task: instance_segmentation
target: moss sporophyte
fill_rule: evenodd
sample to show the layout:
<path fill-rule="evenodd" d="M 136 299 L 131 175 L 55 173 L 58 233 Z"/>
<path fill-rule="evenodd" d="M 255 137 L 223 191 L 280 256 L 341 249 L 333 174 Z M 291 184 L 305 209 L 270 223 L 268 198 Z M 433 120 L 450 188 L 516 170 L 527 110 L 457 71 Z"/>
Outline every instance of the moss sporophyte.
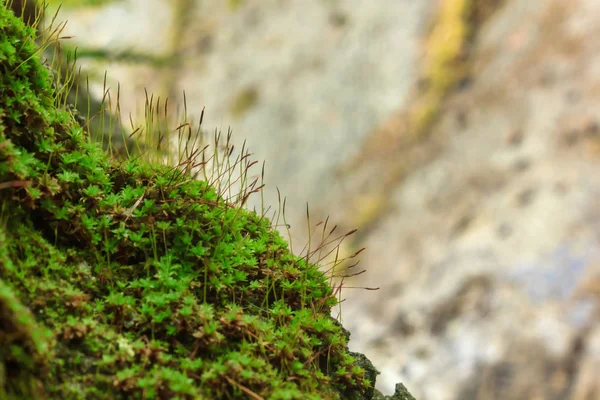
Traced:
<path fill-rule="evenodd" d="M 339 322 L 329 315 L 338 302 L 331 278 L 318 268 L 322 247 L 296 257 L 265 215 L 244 208 L 247 198 L 261 189 L 257 179 L 250 181 L 248 170 L 252 164 L 245 152 L 230 162 L 233 149 L 228 139 L 216 134 L 213 154 L 207 157 L 199 126 L 196 132 L 186 116 L 173 130 L 163 130 L 157 118 L 160 100 L 147 99 L 147 122 L 141 127 L 133 127 L 122 142 L 126 148 L 115 156 L 93 140 L 89 122 L 81 124 L 66 100 L 68 93 L 75 91 L 74 64 L 64 69 L 64 54 L 57 50 L 50 66 L 42 62 L 41 52 L 50 46 L 60 49 L 58 39 L 61 29 L 53 20 L 42 36 L 35 29 L 40 17 L 30 27 L 13 14 L 11 2 L 0 5 L 0 399 L 373 399 L 376 372 L 368 362 L 348 351 L 348 336 Z M 163 147 L 172 139 L 162 132 L 175 132 L 178 151 Z M 66 74 L 51 74 L 58 64 Z M 331 236 L 323 235 L 324 243 L 334 242 Z M 242 188 L 232 195 L 232 187 Z"/>

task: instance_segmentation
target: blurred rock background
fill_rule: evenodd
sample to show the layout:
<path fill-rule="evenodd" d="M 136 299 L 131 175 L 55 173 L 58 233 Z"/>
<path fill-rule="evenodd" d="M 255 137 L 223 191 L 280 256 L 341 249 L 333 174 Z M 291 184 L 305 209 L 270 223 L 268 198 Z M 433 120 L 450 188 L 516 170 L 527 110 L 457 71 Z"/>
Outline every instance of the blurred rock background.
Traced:
<path fill-rule="evenodd" d="M 76 36 L 67 43 L 79 47 L 79 62 L 90 76 L 91 94 L 102 98 L 105 69 L 112 94 L 120 81 L 120 112 L 138 122 L 143 115 L 144 89 L 181 106 L 185 89 L 188 113 L 197 118 L 205 107 L 204 129 L 231 130 L 238 149 L 244 140 L 257 161 L 265 160 L 265 203 L 277 207 L 277 187 L 287 198 L 287 212 L 295 251 L 307 242 L 306 202 L 310 205 L 312 225 L 327 216 L 343 230 L 360 229 L 343 244 L 345 256 L 367 245 L 359 265 L 368 272 L 346 280 L 344 293 L 343 324 L 352 332 L 351 349 L 365 353 L 381 372 L 377 387 L 388 395 L 399 380 L 419 399 L 600 399 L 600 340 L 600 205 L 600 12 L 598 0 L 261 0 L 168 0 L 72 1 L 64 1 L 58 20 L 69 20 L 64 34 Z M 261 207 L 259 195 L 250 206 Z M 50 2 L 49 12 L 56 10 L 57 2 Z M 359 287 L 380 287 L 376 292 Z"/>

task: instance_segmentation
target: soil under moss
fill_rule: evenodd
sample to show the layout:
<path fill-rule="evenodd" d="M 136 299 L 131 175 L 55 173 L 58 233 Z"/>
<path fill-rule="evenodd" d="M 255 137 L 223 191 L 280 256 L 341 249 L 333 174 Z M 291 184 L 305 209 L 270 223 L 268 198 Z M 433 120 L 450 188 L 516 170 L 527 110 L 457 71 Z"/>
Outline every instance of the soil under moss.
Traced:
<path fill-rule="evenodd" d="M 175 398 L 179 399 L 254 398 L 286 399 L 373 398 L 376 372 L 367 360 L 347 351 L 348 336 L 329 312 L 338 303 L 325 274 L 314 264 L 289 252 L 286 242 L 264 217 L 227 203 L 209 183 L 192 179 L 186 169 L 149 163 L 138 157 L 118 162 L 91 141 L 68 109 L 59 106 L 48 68 L 40 63 L 33 31 L 2 4 L 0 18 L 0 399 L 62 399 Z"/>

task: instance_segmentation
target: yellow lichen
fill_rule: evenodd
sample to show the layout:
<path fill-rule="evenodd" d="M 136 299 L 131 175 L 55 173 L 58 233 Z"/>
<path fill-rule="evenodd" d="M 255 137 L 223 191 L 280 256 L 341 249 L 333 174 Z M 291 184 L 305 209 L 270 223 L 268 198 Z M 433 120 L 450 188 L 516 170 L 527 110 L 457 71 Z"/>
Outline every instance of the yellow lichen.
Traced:
<path fill-rule="evenodd" d="M 231 103 L 229 109 L 231 113 L 234 117 L 238 118 L 240 117 L 257 103 L 259 97 L 258 92 L 256 88 L 251 86 L 243 89 L 237 94 Z"/>
<path fill-rule="evenodd" d="M 474 3 L 470 0 L 448 0 L 442 2 L 437 20 L 426 42 L 425 69 L 423 80 L 427 83 L 423 93 L 418 96 L 416 104 L 409 114 L 409 120 L 410 132 L 416 137 L 420 137 L 430 130 L 439 113 L 444 98 L 452 87 L 461 79 L 465 77 L 467 70 L 466 61 L 461 58 L 472 32 L 469 19 Z"/>

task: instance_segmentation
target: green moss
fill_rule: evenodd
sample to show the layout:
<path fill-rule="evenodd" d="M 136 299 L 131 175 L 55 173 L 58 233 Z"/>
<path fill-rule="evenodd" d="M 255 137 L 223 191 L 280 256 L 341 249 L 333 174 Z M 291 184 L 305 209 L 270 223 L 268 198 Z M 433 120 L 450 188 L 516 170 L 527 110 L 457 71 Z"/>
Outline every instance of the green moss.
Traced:
<path fill-rule="evenodd" d="M 193 179 L 188 169 L 149 163 L 138 157 L 117 162 L 90 139 L 68 110 L 58 105 L 48 69 L 39 62 L 33 31 L 4 7 L 0 5 L 0 312 L 0 397 L 86 399 L 150 398 L 207 399 L 225 398 L 322 399 L 372 394 L 373 379 L 347 350 L 348 338 L 329 312 L 337 302 L 326 276 L 312 263 L 289 252 L 287 244 L 267 219 L 228 202 L 209 183 Z"/>
<path fill-rule="evenodd" d="M 0 333 L 0 377 L 0 398 L 4 399 L 23 398 L 18 396 L 36 397 L 42 394 L 38 385 L 37 371 L 47 369 L 51 336 L 50 330 L 39 327 L 30 311 L 17 299 L 13 290 L 0 279 L 0 325 L 2 329 Z"/>

